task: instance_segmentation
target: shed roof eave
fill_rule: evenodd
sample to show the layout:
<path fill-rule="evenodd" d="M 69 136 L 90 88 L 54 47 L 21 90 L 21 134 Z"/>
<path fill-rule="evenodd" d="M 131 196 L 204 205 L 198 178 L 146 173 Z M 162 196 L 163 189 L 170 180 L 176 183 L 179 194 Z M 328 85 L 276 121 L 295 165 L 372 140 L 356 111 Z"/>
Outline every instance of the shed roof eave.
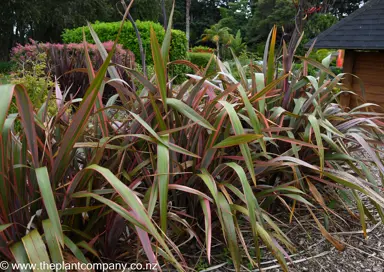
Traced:
<path fill-rule="evenodd" d="M 384 31 L 382 14 L 384 14 L 384 0 L 371 0 L 365 4 L 365 5 L 354 12 L 334 25 L 332 26 L 304 45 L 305 48 L 310 48 L 316 38 L 317 42 L 314 47 L 317 48 L 333 48 L 348 49 L 371 50 L 379 50 L 384 49 Z"/>
<path fill-rule="evenodd" d="M 315 44 L 313 48 L 316 49 L 339 49 L 358 50 L 384 50 L 384 44 L 383 46 L 373 47 L 362 47 L 354 46 L 336 45 L 321 45 L 323 44 L 317 45 Z M 311 44 L 306 44 L 305 43 L 304 48 L 309 49 L 311 46 Z"/>

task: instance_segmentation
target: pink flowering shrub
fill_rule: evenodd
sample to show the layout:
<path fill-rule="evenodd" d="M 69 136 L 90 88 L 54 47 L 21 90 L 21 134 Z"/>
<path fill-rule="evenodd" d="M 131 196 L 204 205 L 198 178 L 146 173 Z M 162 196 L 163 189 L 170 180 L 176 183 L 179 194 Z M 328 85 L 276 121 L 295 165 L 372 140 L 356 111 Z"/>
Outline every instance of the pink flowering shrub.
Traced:
<path fill-rule="evenodd" d="M 52 79 L 57 78 L 62 90 L 69 90 L 69 94 L 82 97 L 89 84 L 88 76 L 85 70 L 78 70 L 81 68 L 86 68 L 85 53 L 84 43 L 57 44 L 47 43 L 39 43 L 30 39 L 30 44 L 22 45 L 18 44 L 11 50 L 11 59 L 15 62 L 19 69 L 28 69 L 27 65 L 41 53 L 45 53 L 47 57 L 47 64 L 46 73 L 50 75 Z M 133 53 L 129 50 L 123 49 L 121 45 L 118 45 L 111 62 L 130 68 L 135 68 L 135 58 Z M 94 69 L 97 70 L 101 67 L 103 60 L 95 44 L 88 44 L 88 50 Z M 129 84 L 131 79 L 122 67 L 116 67 L 121 77 Z M 115 92 L 111 86 L 106 86 L 104 93 L 105 99 Z M 110 41 L 103 44 L 108 53 L 112 48 L 113 42 Z"/>

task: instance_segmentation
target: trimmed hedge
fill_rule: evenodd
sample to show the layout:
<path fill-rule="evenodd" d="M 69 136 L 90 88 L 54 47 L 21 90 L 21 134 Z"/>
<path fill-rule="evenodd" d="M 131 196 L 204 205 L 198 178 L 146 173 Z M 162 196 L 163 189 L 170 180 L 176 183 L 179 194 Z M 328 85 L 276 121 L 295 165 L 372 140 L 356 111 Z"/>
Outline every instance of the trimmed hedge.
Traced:
<path fill-rule="evenodd" d="M 190 52 L 197 53 L 214 53 L 215 49 L 205 46 L 203 46 L 199 45 L 199 46 L 192 47 L 190 50 Z"/>
<path fill-rule="evenodd" d="M 136 24 L 140 32 L 143 45 L 146 55 L 146 63 L 149 65 L 153 64 L 150 42 L 150 29 L 152 25 L 160 44 L 163 41 L 165 33 L 164 28 L 158 23 L 147 21 L 136 21 Z M 170 52 L 170 60 L 173 61 L 187 58 L 187 41 L 185 33 L 179 30 L 172 30 L 172 36 Z M 119 39 L 119 43 L 123 45 L 123 47 L 132 51 L 135 55 L 138 63 L 141 63 L 141 59 L 139 47 L 134 29 L 130 22 L 125 22 L 122 32 Z M 112 22 L 108 23 L 104 22 L 96 22 L 92 26 L 102 42 L 115 40 L 117 34 L 120 26 L 120 22 Z M 83 39 L 83 27 L 72 29 L 67 29 L 63 32 L 62 36 L 64 43 L 81 43 Z M 87 42 L 94 43 L 89 30 L 86 26 L 85 31 Z"/>
<path fill-rule="evenodd" d="M 191 62 L 196 65 L 200 68 L 205 68 L 210 60 L 212 55 L 211 53 L 201 53 L 189 52 L 188 55 L 190 62 Z M 208 74 L 213 73 L 216 71 L 215 61 L 213 59 L 208 70 Z"/>

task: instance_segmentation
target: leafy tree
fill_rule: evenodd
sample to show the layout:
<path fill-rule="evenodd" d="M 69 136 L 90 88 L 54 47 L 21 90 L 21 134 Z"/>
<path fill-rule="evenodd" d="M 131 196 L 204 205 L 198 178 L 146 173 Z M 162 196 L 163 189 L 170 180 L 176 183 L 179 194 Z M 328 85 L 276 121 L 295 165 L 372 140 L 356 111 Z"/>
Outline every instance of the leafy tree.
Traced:
<path fill-rule="evenodd" d="M 198 42 L 205 29 L 216 23 L 221 19 L 220 12 L 218 7 L 220 3 L 216 0 L 191 0 L 190 15 L 190 43 L 193 44 Z M 184 31 L 186 30 L 186 0 L 175 0 L 176 4 L 175 6 L 174 21 L 174 28 Z"/>
<path fill-rule="evenodd" d="M 228 7 L 224 7 L 220 8 L 220 14 L 222 18 L 219 22 L 221 26 L 231 28 L 232 32 L 231 32 L 234 36 L 239 29 L 243 34 L 247 32 L 247 26 L 249 18 L 252 16 L 250 6 L 249 0 L 239 0 L 228 4 Z"/>
<path fill-rule="evenodd" d="M 254 45 L 261 42 L 263 44 L 267 37 L 273 25 L 283 28 L 283 36 L 288 42 L 295 28 L 294 20 L 297 13 L 297 9 L 298 1 L 284 0 L 260 0 L 251 5 L 252 15 L 247 26 L 246 36 L 248 44 Z M 305 33 L 304 41 L 308 41 L 309 39 L 313 38 L 336 22 L 338 18 L 344 17 L 353 12 L 368 0 L 309 0 L 304 2 L 304 11 L 303 18 L 305 18 L 304 24 L 306 25 L 304 29 Z"/>
<path fill-rule="evenodd" d="M 304 55 L 306 51 L 306 49 L 304 49 L 304 45 L 312 39 L 316 37 L 322 32 L 328 29 L 329 28 L 338 21 L 337 17 L 329 13 L 324 14 L 320 13 L 318 13 L 311 16 L 309 17 L 305 25 L 304 30 L 304 36 L 301 43 L 298 48 L 297 50 L 297 54 L 300 55 Z"/>
<path fill-rule="evenodd" d="M 216 46 L 217 52 L 217 56 L 219 59 L 220 55 L 220 44 L 227 44 L 230 42 L 231 38 L 230 29 L 227 27 L 223 27 L 219 24 L 215 24 L 210 27 L 211 28 L 205 29 L 203 36 L 202 34 L 202 41 L 209 41 L 213 42 Z"/>
<path fill-rule="evenodd" d="M 335 0 L 331 2 L 333 3 L 327 5 L 328 10 L 334 15 L 339 18 L 342 18 L 347 16 L 352 13 L 356 10 L 363 4 L 367 2 L 369 0 Z"/>
<path fill-rule="evenodd" d="M 340 19 L 347 16 L 355 11 L 361 6 L 365 3 L 369 1 L 367 0 L 307 0 L 306 3 L 306 11 L 310 11 L 312 7 L 312 13 L 313 11 L 313 7 L 317 9 L 316 13 L 330 13 L 337 17 L 339 19 Z"/>
<path fill-rule="evenodd" d="M 114 14 L 120 17 L 120 16 L 115 10 L 114 6 L 112 6 L 108 0 L 86 0 L 80 1 L 74 0 L 58 1 L 46 0 L 42 1 L 40 0 L 40 6 L 39 8 L 40 14 L 39 18 L 34 20 L 31 24 L 33 38 L 40 41 L 50 41 L 48 40 L 56 41 L 60 40 L 60 36 L 63 29 L 70 28 L 82 25 L 87 21 L 108 21 L 112 19 Z"/>
<path fill-rule="evenodd" d="M 304 31 L 305 31 L 305 37 L 306 39 L 310 39 L 314 38 L 337 22 L 337 17 L 331 14 L 323 14 L 319 13 L 321 14 L 316 14 L 306 23 Z"/>
<path fill-rule="evenodd" d="M 255 5 L 253 15 L 249 22 L 247 34 L 248 42 L 253 44 L 258 42 L 265 41 L 271 29 L 275 25 L 284 28 L 284 32 L 288 33 L 294 29 L 294 21 L 296 13 L 296 9 L 291 0 L 259 0 Z"/>
<path fill-rule="evenodd" d="M 148 21 L 153 21 L 157 22 L 159 20 L 161 12 L 161 1 L 163 0 L 135 0 L 134 4 L 133 4 L 131 9 L 130 12 L 132 16 L 135 20 Z"/>
<path fill-rule="evenodd" d="M 230 42 L 230 46 L 234 52 L 237 56 L 241 54 L 240 53 L 246 49 L 246 45 L 243 41 L 240 30 L 238 30 L 235 37 L 232 37 L 231 41 Z"/>
<path fill-rule="evenodd" d="M 121 17 L 116 11 L 114 5 L 111 0 L 51 0 L 2 0 L 2 4 L 0 14 L 0 55 L 7 59 L 9 50 L 16 42 L 21 43 L 25 43 L 30 38 L 41 41 L 60 41 L 60 36 L 63 29 L 83 25 L 87 21 L 93 21 L 97 20 L 106 21 L 112 20 Z"/>

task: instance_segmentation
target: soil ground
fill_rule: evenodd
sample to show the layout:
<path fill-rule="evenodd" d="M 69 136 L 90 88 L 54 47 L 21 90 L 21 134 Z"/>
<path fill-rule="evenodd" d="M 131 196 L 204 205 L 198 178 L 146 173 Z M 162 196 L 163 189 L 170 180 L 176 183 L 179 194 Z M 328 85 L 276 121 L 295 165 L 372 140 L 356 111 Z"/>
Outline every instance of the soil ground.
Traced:
<path fill-rule="evenodd" d="M 291 257 L 294 264 L 289 264 L 290 271 L 310 271 L 316 272 L 335 271 L 340 272 L 361 271 L 384 272 L 384 226 L 380 224 L 375 224 L 370 229 L 367 237 L 365 240 L 362 231 L 341 232 L 333 235 L 345 246 L 345 250 L 341 252 L 337 250 L 327 241 L 321 235 L 315 236 L 308 239 L 304 233 L 299 241 L 301 250 L 299 254 Z M 276 262 L 264 262 L 263 271 L 280 271 Z"/>
<path fill-rule="evenodd" d="M 291 228 L 289 235 L 290 239 L 295 242 L 297 253 L 290 255 L 291 263 L 288 260 L 289 271 L 298 272 L 304 271 L 315 272 L 350 272 L 354 271 L 375 272 L 384 272 L 384 225 L 381 223 L 372 224 L 367 226 L 367 236 L 365 239 L 357 221 L 352 230 L 335 233 L 330 234 L 346 247 L 343 251 L 339 251 L 321 235 L 314 222 L 308 219 L 305 223 L 301 223 L 302 226 L 297 225 Z M 276 260 L 271 256 L 266 254 L 261 263 L 263 270 L 250 270 L 246 267 L 242 267 L 242 271 L 266 271 L 271 272 L 282 271 Z M 202 271 L 234 271 L 233 267 L 225 263 L 209 268 Z M 305 231 L 301 228 L 305 227 Z"/>

